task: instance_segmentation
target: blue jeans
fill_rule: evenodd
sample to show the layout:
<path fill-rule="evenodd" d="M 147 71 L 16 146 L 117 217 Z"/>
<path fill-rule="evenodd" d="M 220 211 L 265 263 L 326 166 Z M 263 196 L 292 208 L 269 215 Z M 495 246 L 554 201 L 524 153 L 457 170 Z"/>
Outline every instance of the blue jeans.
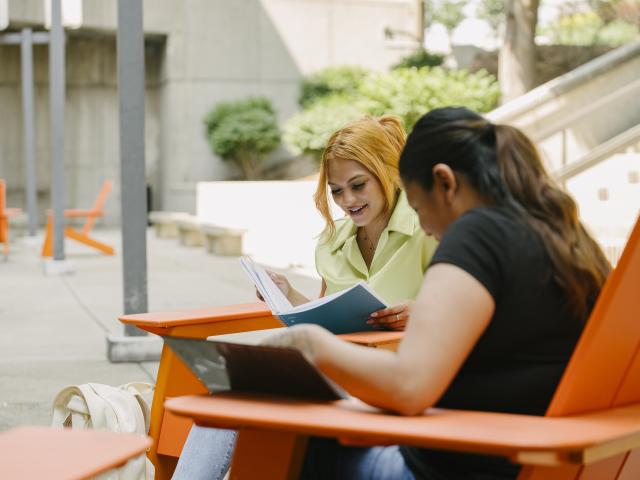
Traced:
<path fill-rule="evenodd" d="M 309 480 L 341 479 L 350 480 L 416 480 L 406 465 L 397 446 L 364 448 L 344 447 L 332 439 L 310 438 L 300 479 Z M 228 470 L 235 446 L 237 431 L 199 427 L 194 425 L 185 444 L 173 476 L 173 480 L 221 480 Z"/>
<path fill-rule="evenodd" d="M 326 479 L 343 480 L 415 480 L 414 476 L 407 466 L 398 446 L 380 446 L 363 448 L 342 446 L 335 439 L 317 438 L 310 438 L 308 444 L 302 472 L 300 478 L 304 480 L 322 480 Z"/>
<path fill-rule="evenodd" d="M 172 479 L 177 480 L 221 480 L 228 471 L 236 442 L 237 431 L 202 427 L 193 425 L 181 454 Z"/>

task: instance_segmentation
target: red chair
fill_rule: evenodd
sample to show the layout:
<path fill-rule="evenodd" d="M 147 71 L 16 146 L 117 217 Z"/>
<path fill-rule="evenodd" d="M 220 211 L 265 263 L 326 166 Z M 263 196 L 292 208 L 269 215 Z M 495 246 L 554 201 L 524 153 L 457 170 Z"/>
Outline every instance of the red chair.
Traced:
<path fill-rule="evenodd" d="M 2 252 L 5 259 L 7 259 L 9 251 L 9 219 L 18 215 L 21 213 L 21 209 L 17 208 L 7 208 L 6 203 L 6 184 L 4 180 L 0 178 L 0 243 L 3 243 L 3 248 Z"/>
<path fill-rule="evenodd" d="M 109 180 L 105 180 L 92 209 L 91 210 L 73 209 L 68 209 L 64 210 L 64 214 L 65 218 L 86 218 L 83 228 L 79 231 L 70 227 L 65 227 L 64 232 L 65 236 L 98 250 L 108 255 L 114 255 L 114 248 L 93 238 L 89 235 L 96 219 L 104 215 L 103 208 L 106 199 L 112 188 L 112 182 Z M 51 211 L 48 212 L 45 240 L 42 249 L 41 256 L 46 257 L 52 256 L 53 252 L 53 216 Z"/>
<path fill-rule="evenodd" d="M 165 408 L 172 414 L 191 418 L 201 425 L 241 430 L 232 465 L 231 478 L 249 478 L 274 479 L 297 478 L 304 454 L 306 439 L 310 436 L 334 437 L 346 444 L 369 445 L 402 444 L 431 448 L 505 456 L 524 466 L 518 480 L 630 480 L 640 478 L 640 300 L 640 223 L 639 219 L 616 268 L 606 282 L 545 417 L 472 411 L 430 409 L 417 417 L 400 417 L 351 401 L 328 403 L 298 401 L 247 395 L 194 396 L 174 398 L 165 402 Z"/>

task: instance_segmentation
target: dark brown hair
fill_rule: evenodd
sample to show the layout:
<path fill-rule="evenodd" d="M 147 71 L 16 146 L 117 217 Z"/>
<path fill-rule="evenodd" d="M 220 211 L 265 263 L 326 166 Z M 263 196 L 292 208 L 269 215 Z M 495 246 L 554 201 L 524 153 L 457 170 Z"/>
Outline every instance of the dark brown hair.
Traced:
<path fill-rule="evenodd" d="M 554 279 L 566 294 L 570 310 L 582 318 L 586 318 L 610 270 L 610 266 L 600 248 L 579 221 L 577 207 L 573 199 L 556 184 L 546 171 L 537 149 L 531 140 L 517 128 L 506 125 L 495 125 L 467 108 L 447 107 L 431 111 L 420 119 L 409 136 L 400 160 L 400 174 L 405 182 L 415 182 L 429 191 L 433 185 L 432 167 L 439 163 L 447 164 L 456 174 L 462 174 L 471 185 L 492 204 L 507 207 L 519 213 L 540 237 L 552 263 Z"/>

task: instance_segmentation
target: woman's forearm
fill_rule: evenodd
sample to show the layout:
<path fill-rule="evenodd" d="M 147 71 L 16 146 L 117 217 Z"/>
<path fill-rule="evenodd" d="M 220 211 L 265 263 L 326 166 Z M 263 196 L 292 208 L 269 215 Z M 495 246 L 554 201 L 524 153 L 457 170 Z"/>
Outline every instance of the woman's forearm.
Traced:
<path fill-rule="evenodd" d="M 413 370 L 405 366 L 397 353 L 388 350 L 354 345 L 325 332 L 328 335 L 320 335 L 315 339 L 314 354 L 313 359 L 318 368 L 331 379 L 342 386 L 352 395 L 359 398 L 368 404 L 408 415 L 415 414 L 432 404 L 437 399 L 417 398 L 412 380 Z"/>

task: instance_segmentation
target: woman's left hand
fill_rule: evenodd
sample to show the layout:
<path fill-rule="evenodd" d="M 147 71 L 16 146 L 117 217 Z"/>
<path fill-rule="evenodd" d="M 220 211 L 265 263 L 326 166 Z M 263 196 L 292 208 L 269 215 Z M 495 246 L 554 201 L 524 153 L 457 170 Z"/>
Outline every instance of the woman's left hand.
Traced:
<path fill-rule="evenodd" d="M 406 301 L 372 313 L 367 323 L 373 325 L 382 329 L 395 330 L 401 331 L 405 329 L 410 313 L 411 301 Z"/>

